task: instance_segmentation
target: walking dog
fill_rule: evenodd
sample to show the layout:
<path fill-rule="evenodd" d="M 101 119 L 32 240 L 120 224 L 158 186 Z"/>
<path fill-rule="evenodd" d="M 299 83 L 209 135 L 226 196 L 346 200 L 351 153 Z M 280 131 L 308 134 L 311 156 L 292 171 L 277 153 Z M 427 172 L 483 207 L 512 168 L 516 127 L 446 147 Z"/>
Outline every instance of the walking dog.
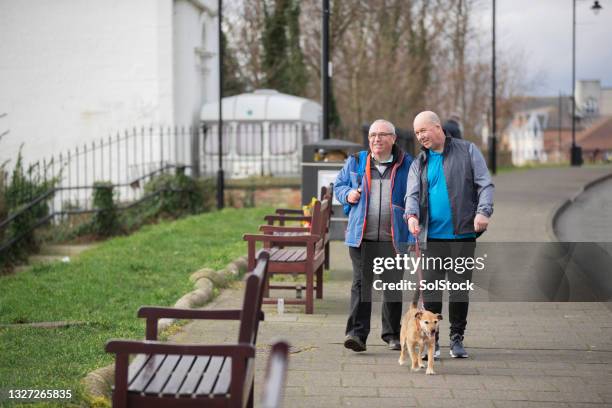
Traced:
<path fill-rule="evenodd" d="M 422 360 L 422 353 L 427 349 L 428 357 L 426 374 L 431 375 L 435 374 L 433 367 L 434 359 L 435 340 L 438 329 L 438 323 L 443 319 L 442 315 L 433 313 L 425 310 L 418 310 L 416 301 L 412 303 L 408 311 L 402 318 L 400 336 L 401 353 L 398 361 L 400 365 L 406 364 L 406 354 L 408 353 L 412 362 L 411 371 L 417 371 L 425 367 Z"/>

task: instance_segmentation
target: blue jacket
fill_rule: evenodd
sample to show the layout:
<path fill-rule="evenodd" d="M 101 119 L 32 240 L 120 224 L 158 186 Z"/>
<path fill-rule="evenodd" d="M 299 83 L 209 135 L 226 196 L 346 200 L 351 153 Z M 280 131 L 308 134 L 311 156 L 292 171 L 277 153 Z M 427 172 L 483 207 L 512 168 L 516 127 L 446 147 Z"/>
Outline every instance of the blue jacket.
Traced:
<path fill-rule="evenodd" d="M 348 195 L 350 191 L 361 187 L 362 192 L 360 200 L 357 204 L 352 205 L 348 218 L 348 224 L 345 235 L 345 244 L 352 247 L 360 247 L 364 235 L 371 179 L 370 172 L 370 154 L 368 154 L 367 163 L 361 183 L 357 183 L 358 165 L 354 155 L 349 156 L 344 166 L 339 173 L 334 184 L 334 193 L 340 203 L 346 204 Z M 398 158 L 392 169 L 391 178 L 392 231 L 393 244 L 397 252 L 404 253 L 408 243 L 414 243 L 414 237 L 410 234 L 404 218 L 404 207 L 408 174 L 412 161 L 412 157 L 394 145 L 393 154 Z"/>

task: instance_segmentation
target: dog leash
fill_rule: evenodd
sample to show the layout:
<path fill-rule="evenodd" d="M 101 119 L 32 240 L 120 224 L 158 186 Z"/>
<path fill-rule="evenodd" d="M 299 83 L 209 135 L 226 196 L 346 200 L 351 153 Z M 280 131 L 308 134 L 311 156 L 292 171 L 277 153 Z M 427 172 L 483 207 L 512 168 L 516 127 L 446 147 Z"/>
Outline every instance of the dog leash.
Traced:
<path fill-rule="evenodd" d="M 423 279 L 422 277 L 421 262 L 421 253 L 419 244 L 418 235 L 415 235 L 415 255 L 418 261 L 417 264 L 417 273 L 419 292 L 417 303 L 417 310 L 425 311 L 422 291 L 420 283 Z"/>

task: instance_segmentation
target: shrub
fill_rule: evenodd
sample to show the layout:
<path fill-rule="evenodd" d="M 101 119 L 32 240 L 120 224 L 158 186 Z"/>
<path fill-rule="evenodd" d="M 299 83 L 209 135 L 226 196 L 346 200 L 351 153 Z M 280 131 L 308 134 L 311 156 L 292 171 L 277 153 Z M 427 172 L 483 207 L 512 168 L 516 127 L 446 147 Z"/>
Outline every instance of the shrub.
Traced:
<path fill-rule="evenodd" d="M 164 173 L 154 178 L 145 185 L 144 190 L 146 195 L 160 191 L 159 195 L 151 199 L 151 206 L 155 208 L 158 215 L 165 215 L 178 216 L 188 214 L 195 214 L 210 210 L 214 201 L 214 186 L 211 179 L 205 179 L 197 181 L 186 175 L 183 168 L 177 168 L 176 174 Z"/>
<path fill-rule="evenodd" d="M 1 218 L 17 215 L 0 233 L 0 242 L 4 243 L 20 236 L 18 241 L 0 255 L 0 264 L 5 265 L 26 259 L 28 254 L 37 250 L 38 246 L 34 230 L 35 225 L 49 215 L 48 201 L 54 197 L 51 191 L 57 182 L 58 178 L 46 179 L 46 168 L 41 172 L 36 166 L 30 166 L 26 172 L 23 167 L 22 153 L 20 149 L 13 171 L 11 181 L 3 192 Z M 32 205 L 33 201 L 45 194 L 49 196 Z"/>
<path fill-rule="evenodd" d="M 119 220 L 117 212 L 117 208 L 114 202 L 113 186 L 111 182 L 94 182 L 93 203 L 94 208 L 99 210 L 93 217 L 91 223 L 91 232 L 97 236 L 103 238 L 113 236 L 122 233 L 122 229 Z"/>

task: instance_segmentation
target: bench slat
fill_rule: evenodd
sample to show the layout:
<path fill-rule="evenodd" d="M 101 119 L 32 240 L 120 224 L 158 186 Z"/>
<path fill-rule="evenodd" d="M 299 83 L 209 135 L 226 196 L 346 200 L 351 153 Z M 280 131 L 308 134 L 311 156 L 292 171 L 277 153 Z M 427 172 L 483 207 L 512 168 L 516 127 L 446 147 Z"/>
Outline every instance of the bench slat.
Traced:
<path fill-rule="evenodd" d="M 297 249 L 299 250 L 294 250 L 292 251 L 292 255 L 288 258 L 287 262 L 298 262 L 306 259 L 306 250 L 304 249 Z"/>
<path fill-rule="evenodd" d="M 284 262 L 285 259 L 289 256 L 288 249 L 278 249 L 274 251 L 273 251 L 270 258 L 270 261 L 277 262 Z"/>
<path fill-rule="evenodd" d="M 301 248 L 299 249 L 280 249 L 274 252 L 270 259 L 271 262 L 302 262 L 306 260 L 306 250 Z"/>
<path fill-rule="evenodd" d="M 146 363 L 151 356 L 146 354 L 138 354 L 133 360 L 129 366 L 128 373 L 128 384 L 131 384 L 132 382 L 139 373 L 142 368 Z"/>
<path fill-rule="evenodd" d="M 165 360 L 166 355 L 152 355 L 147 361 L 143 367 L 130 385 L 128 389 L 129 391 L 138 392 L 142 392 L 146 387 Z"/>
<path fill-rule="evenodd" d="M 163 395 L 176 395 L 184 381 L 194 361 L 195 356 L 188 355 L 184 355 L 179 362 L 176 367 L 170 379 L 166 385 L 163 390 Z"/>
<path fill-rule="evenodd" d="M 218 376 L 222 367 L 225 357 L 215 356 L 211 358 L 210 363 L 207 368 L 197 389 L 196 394 L 199 395 L 208 395 L 212 394 L 213 388 L 216 382 Z"/>
<path fill-rule="evenodd" d="M 163 363 L 159 368 L 154 377 L 152 381 L 149 383 L 144 391 L 147 394 L 159 394 L 169 379 L 181 356 L 179 355 L 167 355 L 167 356 Z"/>
<path fill-rule="evenodd" d="M 194 393 L 197 386 L 201 377 L 209 362 L 210 358 L 209 356 L 205 356 L 201 357 L 196 357 L 196 359 L 179 391 L 179 395 L 190 395 Z"/>
<path fill-rule="evenodd" d="M 226 358 L 219 374 L 219 376 L 214 388 L 213 394 L 217 395 L 222 394 L 228 394 L 229 392 L 231 380 L 231 375 L 232 357 Z"/>

